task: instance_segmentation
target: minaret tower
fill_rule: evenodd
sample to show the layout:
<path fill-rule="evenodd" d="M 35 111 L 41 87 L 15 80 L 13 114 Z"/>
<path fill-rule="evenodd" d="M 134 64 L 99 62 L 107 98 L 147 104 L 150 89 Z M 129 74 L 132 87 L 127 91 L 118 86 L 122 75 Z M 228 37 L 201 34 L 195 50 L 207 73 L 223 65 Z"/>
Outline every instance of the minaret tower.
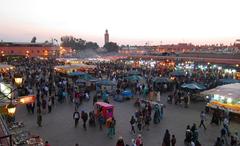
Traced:
<path fill-rule="evenodd" d="M 105 44 L 109 43 L 109 37 L 108 30 L 106 29 L 104 37 L 104 40 Z"/>

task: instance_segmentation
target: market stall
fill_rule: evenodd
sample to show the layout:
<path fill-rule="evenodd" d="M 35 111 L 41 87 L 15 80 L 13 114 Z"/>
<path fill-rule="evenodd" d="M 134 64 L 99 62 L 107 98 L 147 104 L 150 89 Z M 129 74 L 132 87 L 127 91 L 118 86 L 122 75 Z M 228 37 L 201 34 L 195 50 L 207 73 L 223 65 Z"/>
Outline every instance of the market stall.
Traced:
<path fill-rule="evenodd" d="M 101 91 L 103 92 L 102 95 L 103 93 L 102 97 L 103 99 L 106 95 L 106 99 L 109 95 L 114 95 L 116 90 L 116 83 L 112 81 L 104 79 L 104 80 L 97 81 L 96 84 L 96 90 L 97 92 Z"/>
<path fill-rule="evenodd" d="M 144 78 L 141 76 L 137 75 L 133 75 L 131 76 L 125 77 L 124 79 L 128 80 L 128 81 L 136 83 L 135 82 L 145 83 L 146 82 Z"/>
<path fill-rule="evenodd" d="M 77 71 L 82 72 L 91 72 L 97 67 L 93 65 L 79 64 L 75 64 L 73 65 L 66 65 L 56 66 L 54 67 L 55 71 L 60 73 L 67 74 L 71 73 L 72 72 L 79 72 Z"/>
<path fill-rule="evenodd" d="M 232 84 L 229 84 L 221 86 L 215 87 L 217 88 L 212 89 L 202 92 L 203 95 L 205 95 L 206 99 L 209 101 L 207 105 L 207 107 L 214 108 L 218 108 L 222 110 L 227 110 L 233 113 L 240 115 L 240 83 L 236 83 Z"/>
<path fill-rule="evenodd" d="M 174 87 L 172 86 L 173 80 L 166 77 L 156 77 L 152 79 L 153 85 L 154 90 L 157 91 L 168 91 Z"/>

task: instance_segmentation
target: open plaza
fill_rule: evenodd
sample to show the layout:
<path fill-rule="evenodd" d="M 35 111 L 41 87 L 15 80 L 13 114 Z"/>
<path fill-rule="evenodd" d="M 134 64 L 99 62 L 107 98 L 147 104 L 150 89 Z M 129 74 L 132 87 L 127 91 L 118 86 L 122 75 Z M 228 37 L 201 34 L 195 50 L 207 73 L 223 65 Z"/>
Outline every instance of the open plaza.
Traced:
<path fill-rule="evenodd" d="M 193 146 L 221 146 L 220 144 L 235 146 L 239 145 L 239 116 L 240 112 L 239 77 L 239 64 L 224 64 L 190 60 L 173 60 L 160 58 L 128 56 L 109 56 L 95 59 L 89 58 L 82 59 L 74 58 L 45 59 L 39 58 L 20 58 L 8 59 L 4 64 L 0 65 L 1 75 L 1 82 L 0 87 L 2 99 L 1 112 L 2 137 L 0 142 L 6 145 L 28 145 L 81 146 L 116 146 L 135 146 L 148 145 L 157 146 L 161 145 L 168 146 Z"/>

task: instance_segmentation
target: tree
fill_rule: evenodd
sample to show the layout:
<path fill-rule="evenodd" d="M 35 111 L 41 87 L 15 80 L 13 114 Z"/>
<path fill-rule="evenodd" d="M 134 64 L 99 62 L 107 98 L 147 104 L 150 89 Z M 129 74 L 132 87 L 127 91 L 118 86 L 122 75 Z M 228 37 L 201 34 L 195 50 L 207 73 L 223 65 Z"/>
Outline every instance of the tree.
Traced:
<path fill-rule="evenodd" d="M 99 47 L 97 43 L 95 42 L 87 42 L 87 41 L 80 38 L 76 38 L 72 36 L 64 36 L 62 37 L 61 38 L 61 46 L 66 47 L 71 47 L 73 49 L 78 50 L 93 49 L 97 49 Z"/>
<path fill-rule="evenodd" d="M 31 41 L 31 43 L 36 43 L 36 39 L 37 40 L 36 36 L 34 36 Z"/>
<path fill-rule="evenodd" d="M 112 42 L 108 42 L 110 43 L 106 43 L 104 46 L 105 49 L 109 52 L 117 52 L 119 48 L 120 47 L 116 44 L 118 43 Z"/>
<path fill-rule="evenodd" d="M 98 49 L 99 47 L 97 43 L 95 42 L 87 42 L 85 46 L 86 49 Z"/>

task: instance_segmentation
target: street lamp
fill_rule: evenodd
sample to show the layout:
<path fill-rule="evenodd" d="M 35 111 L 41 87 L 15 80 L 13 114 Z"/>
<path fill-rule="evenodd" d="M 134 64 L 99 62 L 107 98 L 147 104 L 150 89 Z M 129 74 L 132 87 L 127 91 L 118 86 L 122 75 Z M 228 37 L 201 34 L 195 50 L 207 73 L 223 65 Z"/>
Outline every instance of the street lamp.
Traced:
<path fill-rule="evenodd" d="M 21 86 L 23 81 L 23 79 L 20 75 L 16 75 L 18 76 L 15 76 L 14 80 L 16 85 L 19 86 Z"/>
<path fill-rule="evenodd" d="M 7 110 L 9 115 L 13 116 L 15 114 L 16 110 L 16 106 L 11 102 L 8 106 L 7 104 Z"/>

